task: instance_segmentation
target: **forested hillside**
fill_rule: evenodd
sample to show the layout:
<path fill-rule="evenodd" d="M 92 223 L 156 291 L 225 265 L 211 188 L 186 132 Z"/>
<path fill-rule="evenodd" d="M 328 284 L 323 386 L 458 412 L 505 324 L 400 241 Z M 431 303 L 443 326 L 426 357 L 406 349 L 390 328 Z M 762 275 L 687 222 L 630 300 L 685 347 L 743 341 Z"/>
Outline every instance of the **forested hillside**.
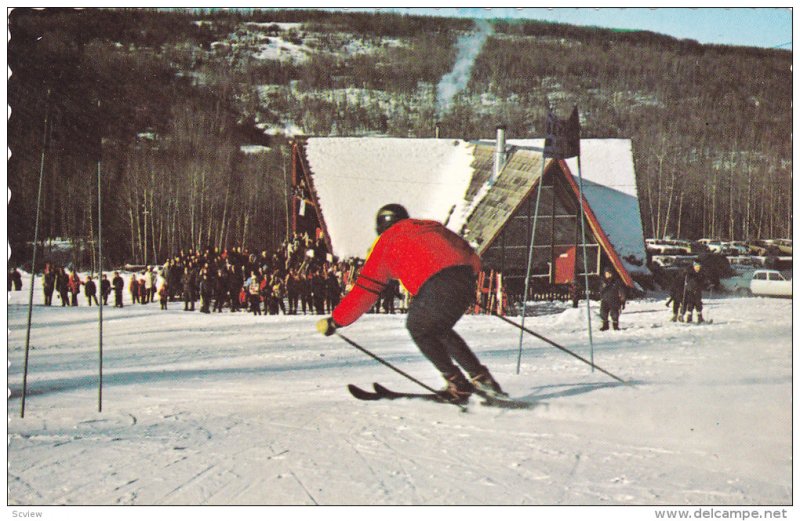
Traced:
<path fill-rule="evenodd" d="M 574 104 L 580 109 L 583 137 L 621 137 L 633 140 L 645 233 L 651 236 L 750 238 L 789 236 L 792 230 L 791 199 L 792 52 L 705 45 L 646 32 L 625 32 L 534 22 L 495 21 L 477 24 L 469 20 L 377 14 L 298 11 L 14 9 L 10 14 L 8 143 L 12 153 L 8 164 L 9 232 L 13 262 L 25 262 L 33 239 L 39 174 L 43 174 L 40 238 L 67 238 L 90 249 L 97 234 L 97 171 L 101 172 L 103 248 L 111 263 L 162 261 L 182 248 L 243 245 L 256 251 L 275 247 L 286 235 L 288 141 L 294 135 L 380 135 L 431 138 L 437 120 L 445 137 L 492 138 L 496 124 L 506 124 L 509 139 L 542 137 L 548 105 L 565 116 Z M 91 254 L 75 260 L 90 263 Z"/>

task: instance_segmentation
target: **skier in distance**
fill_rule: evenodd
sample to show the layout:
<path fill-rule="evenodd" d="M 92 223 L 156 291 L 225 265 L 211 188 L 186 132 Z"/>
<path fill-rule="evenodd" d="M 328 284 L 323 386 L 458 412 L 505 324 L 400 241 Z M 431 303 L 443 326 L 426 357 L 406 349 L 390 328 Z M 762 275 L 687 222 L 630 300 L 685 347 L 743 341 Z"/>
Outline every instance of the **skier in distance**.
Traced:
<path fill-rule="evenodd" d="M 330 317 L 318 321 L 317 330 L 329 337 L 339 328 L 350 325 L 373 306 L 391 280 L 398 280 L 414 297 L 409 307 L 406 326 L 412 338 L 421 351 L 440 372 L 446 381 L 446 387 L 440 392 L 453 401 L 465 403 L 473 392 L 491 397 L 506 396 L 498 384 L 459 335 L 452 329 L 476 298 L 476 276 L 481 268 L 480 258 L 465 240 L 436 221 L 410 218 L 406 209 L 398 204 L 387 204 L 380 209 L 376 217 L 376 229 L 378 236 L 353 288 L 334 309 Z M 468 381 L 458 366 L 466 370 L 472 379 Z"/>

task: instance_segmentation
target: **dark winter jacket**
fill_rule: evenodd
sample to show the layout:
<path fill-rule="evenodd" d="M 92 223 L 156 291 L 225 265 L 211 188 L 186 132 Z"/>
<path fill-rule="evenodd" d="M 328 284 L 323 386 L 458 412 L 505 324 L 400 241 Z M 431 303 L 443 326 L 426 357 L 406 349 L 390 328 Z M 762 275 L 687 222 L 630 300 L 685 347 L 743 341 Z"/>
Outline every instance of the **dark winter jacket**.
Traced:
<path fill-rule="evenodd" d="M 613 276 L 609 279 L 603 277 L 600 293 L 600 301 L 612 308 L 619 308 L 624 304 L 625 298 L 625 291 L 623 286 L 617 277 Z"/>
<path fill-rule="evenodd" d="M 53 271 L 47 271 L 44 275 L 44 279 L 43 286 L 44 292 L 48 294 L 52 294 L 55 288 L 56 277 L 56 273 Z"/>
<path fill-rule="evenodd" d="M 687 295 L 692 297 L 697 298 L 701 296 L 706 283 L 704 275 L 700 272 L 695 271 L 693 268 L 689 268 L 686 273 L 685 280 L 686 278 L 686 286 L 685 291 Z"/>
<path fill-rule="evenodd" d="M 96 285 L 94 281 L 92 280 L 87 280 L 84 285 L 85 294 L 87 297 L 90 296 L 95 296 L 96 294 Z"/>
<path fill-rule="evenodd" d="M 673 301 L 678 302 L 682 302 L 684 294 L 684 290 L 686 278 L 686 273 L 679 273 L 674 277 L 670 286 L 670 297 Z"/>
<path fill-rule="evenodd" d="M 195 274 L 191 271 L 187 271 L 189 272 L 185 272 L 182 278 L 183 292 L 185 297 L 194 299 L 195 289 Z"/>

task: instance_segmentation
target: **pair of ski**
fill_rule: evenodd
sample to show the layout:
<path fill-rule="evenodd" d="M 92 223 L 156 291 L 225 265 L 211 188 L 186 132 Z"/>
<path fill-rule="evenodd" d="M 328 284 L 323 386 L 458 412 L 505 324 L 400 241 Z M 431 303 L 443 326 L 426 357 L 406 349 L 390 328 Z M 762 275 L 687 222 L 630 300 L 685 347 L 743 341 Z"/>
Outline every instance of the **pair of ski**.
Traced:
<path fill-rule="evenodd" d="M 355 385 L 351 384 L 347 386 L 350 393 L 357 399 L 365 401 L 391 400 L 402 399 L 414 399 L 439 403 L 452 404 L 464 407 L 468 404 L 468 400 L 461 402 L 454 401 L 440 393 L 417 393 L 397 392 L 389 389 L 378 383 L 373 383 L 373 387 L 374 391 L 367 391 Z M 480 405 L 503 408 L 518 409 L 525 409 L 534 407 L 533 403 L 516 400 L 506 397 L 482 395 Z"/>

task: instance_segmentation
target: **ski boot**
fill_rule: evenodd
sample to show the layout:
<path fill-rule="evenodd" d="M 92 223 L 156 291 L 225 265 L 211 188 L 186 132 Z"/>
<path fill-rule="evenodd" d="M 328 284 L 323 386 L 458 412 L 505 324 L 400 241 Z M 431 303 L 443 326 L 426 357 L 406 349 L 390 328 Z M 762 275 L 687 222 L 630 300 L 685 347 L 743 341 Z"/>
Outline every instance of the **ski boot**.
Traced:
<path fill-rule="evenodd" d="M 688 323 L 692 323 L 693 321 L 693 315 L 690 311 L 687 315 L 686 322 Z"/>
<path fill-rule="evenodd" d="M 471 382 L 476 393 L 482 396 L 490 398 L 506 398 L 509 396 L 502 389 L 495 379 L 491 375 L 486 367 L 482 367 L 481 372 L 471 375 Z"/>
<path fill-rule="evenodd" d="M 466 403 L 471 395 L 476 390 L 473 386 L 460 371 L 450 374 L 443 374 L 447 383 L 445 388 L 437 393 L 449 401 L 460 404 Z"/>
<path fill-rule="evenodd" d="M 620 330 L 619 323 L 620 322 L 613 322 L 613 328 L 614 330 L 618 331 Z"/>
<path fill-rule="evenodd" d="M 678 320 L 678 315 L 677 313 L 673 313 L 672 318 L 669 320 L 672 322 L 677 322 Z"/>
<path fill-rule="evenodd" d="M 704 322 L 705 321 L 702 315 L 702 313 L 698 313 L 697 322 L 699 324 Z"/>
<path fill-rule="evenodd" d="M 606 331 L 609 329 L 609 325 L 608 321 L 603 321 L 600 331 Z"/>

